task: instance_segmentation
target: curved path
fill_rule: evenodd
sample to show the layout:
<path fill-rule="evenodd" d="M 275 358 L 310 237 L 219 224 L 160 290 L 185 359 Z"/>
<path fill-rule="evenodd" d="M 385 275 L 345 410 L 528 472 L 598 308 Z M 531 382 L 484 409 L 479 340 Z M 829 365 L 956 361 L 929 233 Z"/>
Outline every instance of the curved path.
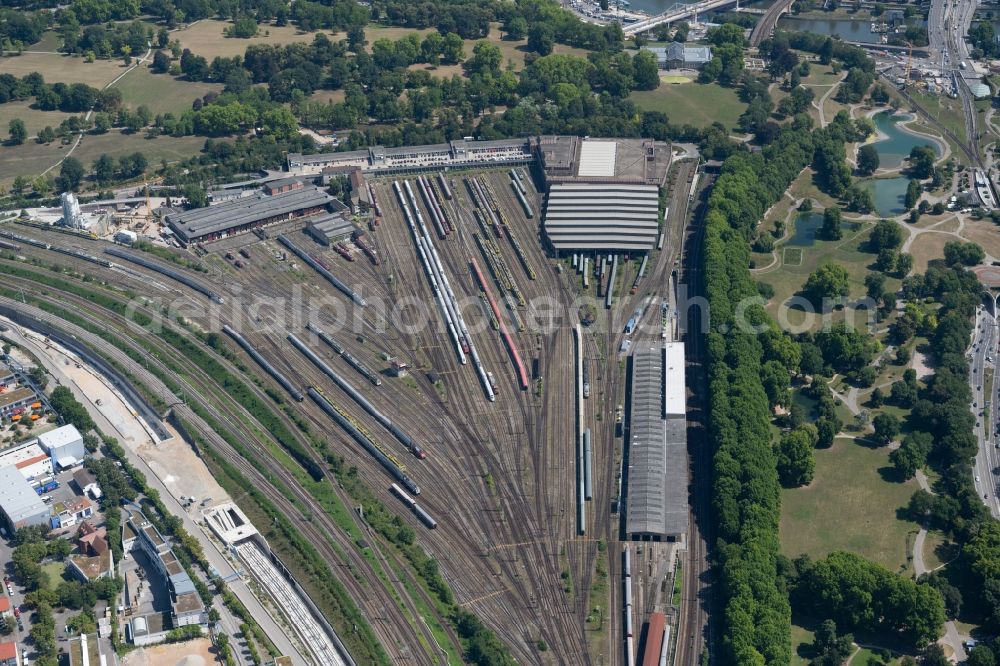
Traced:
<path fill-rule="evenodd" d="M 40 173 L 39 176 L 43 176 L 62 164 L 74 152 L 81 142 L 85 132 L 80 130 L 75 141 L 69 150 L 55 163 Z M 102 90 L 106 90 L 114 85 L 148 59 L 151 53 L 151 46 L 144 55 L 140 58 L 136 60 L 134 64 L 102 88 Z M 89 120 L 93 112 L 93 109 L 86 111 L 85 120 Z"/>

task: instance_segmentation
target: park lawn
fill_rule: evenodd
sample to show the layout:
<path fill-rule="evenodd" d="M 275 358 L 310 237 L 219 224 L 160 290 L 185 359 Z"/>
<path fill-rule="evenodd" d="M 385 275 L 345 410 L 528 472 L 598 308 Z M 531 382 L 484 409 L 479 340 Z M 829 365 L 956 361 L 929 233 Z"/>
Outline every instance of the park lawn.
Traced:
<path fill-rule="evenodd" d="M 74 83 L 84 83 L 97 88 L 103 88 L 115 78 L 124 72 L 126 68 L 122 60 L 96 60 L 89 64 L 82 57 L 58 54 L 25 52 L 21 55 L 0 58 L 0 72 L 22 77 L 33 72 L 39 72 L 47 83 L 61 82 L 69 84 Z"/>
<path fill-rule="evenodd" d="M 897 517 L 897 510 L 906 506 L 911 496 L 919 487 L 915 478 L 901 483 L 883 478 L 883 473 L 891 479 L 893 475 L 886 447 L 875 449 L 846 438 L 837 438 L 830 449 L 815 450 L 816 471 L 814 480 L 808 487 L 783 490 L 780 535 L 783 554 L 793 558 L 804 553 L 817 560 L 838 549 L 854 552 L 898 572 L 904 571 L 908 565 L 909 532 L 917 532 L 917 524 Z"/>
<path fill-rule="evenodd" d="M 103 135 L 86 135 L 73 155 L 88 167 L 102 154 L 117 157 L 139 151 L 143 153 L 151 166 L 157 166 L 162 159 L 171 162 L 189 158 L 200 152 L 206 141 L 205 137 L 191 136 L 177 137 L 163 136 L 148 140 L 143 133 L 126 134 L 118 132 L 110 132 Z"/>
<path fill-rule="evenodd" d="M 793 623 L 791 629 L 791 642 L 792 654 L 790 662 L 791 666 L 808 666 L 812 657 L 807 658 L 805 655 L 810 654 L 810 649 L 814 639 L 814 632 L 810 630 Z"/>
<path fill-rule="evenodd" d="M 958 554 L 958 546 L 955 544 L 942 533 L 938 531 L 929 531 L 925 539 L 923 553 L 924 559 L 924 563 L 928 570 L 932 571 L 954 560 Z"/>
<path fill-rule="evenodd" d="M 346 97 L 346 92 L 343 89 L 339 90 L 316 90 L 308 99 L 319 102 L 335 103 L 339 103 L 344 101 Z"/>
<path fill-rule="evenodd" d="M 150 165 L 156 165 L 163 159 L 175 161 L 189 157 L 199 152 L 205 143 L 204 137 L 161 137 L 147 140 L 143 134 L 126 135 L 119 132 L 111 132 L 103 135 L 86 135 L 72 156 L 80 160 L 87 169 L 102 153 L 115 157 L 140 151 L 144 153 Z M 33 178 L 59 162 L 72 144 L 63 145 L 58 141 L 43 145 L 30 141 L 20 146 L 12 147 L 0 147 L 0 185 L 9 186 L 16 176 L 21 175 Z M 51 173 L 58 173 L 57 167 Z"/>
<path fill-rule="evenodd" d="M 154 115 L 169 113 L 179 115 L 183 112 L 190 109 L 195 99 L 200 98 L 211 92 L 221 92 L 224 87 L 220 84 L 184 81 L 165 74 L 155 74 L 145 66 L 140 66 L 123 77 L 114 87 L 121 91 L 125 105 L 134 110 L 142 105 L 147 106 Z"/>
<path fill-rule="evenodd" d="M 820 208 L 839 205 L 838 201 L 829 195 L 819 190 L 813 179 L 815 174 L 811 168 L 805 168 L 792 183 L 788 190 L 788 194 L 795 200 L 810 198 L 819 203 Z"/>
<path fill-rule="evenodd" d="M 801 84 L 809 86 L 831 86 L 841 80 L 842 74 L 834 74 L 832 70 L 827 66 L 822 65 L 817 62 L 811 62 L 810 75 L 801 78 Z M 825 92 L 827 88 L 818 88 L 814 91 L 819 98 Z"/>
<path fill-rule="evenodd" d="M 42 569 L 47 575 L 47 588 L 54 592 L 58 586 L 63 580 L 63 575 L 66 570 L 66 565 L 61 562 L 46 562 L 40 565 Z"/>
<path fill-rule="evenodd" d="M 790 308 L 787 304 L 788 300 L 797 295 L 803 287 L 809 275 L 823 264 L 834 263 L 842 266 L 848 271 L 850 288 L 849 299 L 861 298 L 865 295 L 864 278 L 868 272 L 868 267 L 875 261 L 875 256 L 860 249 L 867 239 L 872 225 L 866 224 L 856 231 L 852 231 L 845 227 L 843 239 L 836 241 L 816 240 L 812 246 L 798 247 L 782 243 L 777 249 L 781 263 L 771 270 L 759 272 L 754 276 L 756 280 L 767 283 L 774 287 L 775 294 L 765 307 L 779 322 L 798 327 L 804 324 L 808 315 L 800 310 Z M 823 318 L 816 312 L 810 327 L 814 329 L 821 325 Z M 843 317 L 843 312 L 834 312 L 831 317 L 837 321 Z M 789 224 L 793 225 L 798 216 L 794 216 Z M 794 233 L 794 228 L 789 228 L 790 235 Z M 863 311 L 858 314 L 863 318 Z"/>
<path fill-rule="evenodd" d="M 642 110 L 664 112 L 673 124 L 678 125 L 686 124 L 698 127 L 706 127 L 717 121 L 721 123 L 730 131 L 734 129 L 739 118 L 746 108 L 746 104 L 740 101 L 735 90 L 715 84 L 688 83 L 684 84 L 665 84 L 661 83 L 657 89 L 648 91 L 634 91 L 630 97 Z"/>
<path fill-rule="evenodd" d="M 924 273 L 930 260 L 944 257 L 943 247 L 948 241 L 956 241 L 955 236 L 948 234 L 927 232 L 917 236 L 910 245 L 909 252 L 913 257 L 914 261 L 913 268 L 916 273 Z"/>
<path fill-rule="evenodd" d="M 866 648 L 863 648 L 856 652 L 852 659 L 848 662 L 848 666 L 867 666 L 871 660 L 878 658 L 878 656 L 872 651 Z M 879 661 L 876 663 L 886 663 L 890 666 L 897 666 L 901 661 L 897 658 L 892 658 L 887 662 Z"/>
<path fill-rule="evenodd" d="M 0 186 L 9 186 L 18 175 L 23 175 L 32 179 L 62 159 L 71 144 L 63 145 L 58 140 L 47 144 L 38 144 L 33 141 L 29 141 L 19 146 L 0 146 Z"/>
<path fill-rule="evenodd" d="M 26 127 L 29 137 L 33 137 L 46 126 L 56 127 L 64 120 L 74 114 L 57 111 L 43 111 L 30 108 L 34 101 L 33 99 L 25 100 L 0 104 L 0 136 L 6 139 L 8 132 L 9 122 L 13 119 L 18 118 L 22 120 Z"/>
<path fill-rule="evenodd" d="M 212 19 L 205 19 L 171 33 L 171 39 L 178 39 L 183 49 L 188 48 L 195 53 L 204 57 L 210 62 L 216 57 L 242 56 L 249 45 L 256 44 L 279 45 L 304 42 L 312 42 L 316 34 L 323 32 L 334 40 L 331 31 L 320 31 L 308 33 L 301 32 L 294 25 L 278 26 L 263 23 L 257 36 L 250 38 L 225 38 L 223 31 L 231 22 Z"/>
<path fill-rule="evenodd" d="M 42 33 L 40 40 L 36 43 L 29 46 L 24 50 L 30 52 L 56 52 L 62 45 L 63 41 L 58 32 L 50 30 Z"/>

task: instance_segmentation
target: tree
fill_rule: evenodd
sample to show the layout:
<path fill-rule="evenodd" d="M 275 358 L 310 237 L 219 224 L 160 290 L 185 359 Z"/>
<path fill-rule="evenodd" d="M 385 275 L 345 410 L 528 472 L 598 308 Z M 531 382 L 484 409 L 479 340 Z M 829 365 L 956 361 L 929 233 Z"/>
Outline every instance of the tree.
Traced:
<path fill-rule="evenodd" d="M 170 57 L 162 51 L 158 51 L 153 54 L 153 63 L 149 68 L 158 74 L 165 74 L 170 71 Z"/>
<path fill-rule="evenodd" d="M 890 220 L 882 219 L 875 226 L 872 231 L 867 244 L 868 251 L 876 254 L 885 249 L 895 250 L 902 244 L 904 235 L 902 230 L 896 222 Z"/>
<path fill-rule="evenodd" d="M 261 124 L 266 134 L 271 135 L 281 141 L 287 141 L 298 135 L 298 122 L 294 114 L 286 107 L 281 106 L 266 111 L 261 120 Z"/>
<path fill-rule="evenodd" d="M 936 154 L 932 147 L 925 145 L 912 147 L 909 157 L 909 172 L 911 177 L 922 180 L 931 177 L 933 174 Z"/>
<path fill-rule="evenodd" d="M 524 39 L 528 32 L 528 25 L 526 20 L 522 15 L 513 14 L 504 25 L 504 30 L 506 39 L 513 40 L 519 40 Z"/>
<path fill-rule="evenodd" d="M 15 118 L 10 120 L 8 127 L 9 132 L 8 143 L 10 145 L 22 145 L 27 138 L 27 131 L 24 123 L 20 118 Z"/>
<path fill-rule="evenodd" d="M 529 50 L 537 53 L 542 56 L 549 55 L 552 51 L 554 44 L 554 34 L 552 29 L 548 23 L 538 22 L 528 28 L 527 47 Z"/>
<path fill-rule="evenodd" d="M 807 297 L 818 307 L 822 307 L 825 299 L 839 299 L 847 296 L 850 291 L 849 274 L 845 268 L 838 264 L 828 263 L 821 266 L 808 277 L 803 289 Z"/>
<path fill-rule="evenodd" d="M 981 246 L 972 242 L 948 241 L 944 247 L 944 258 L 947 265 L 952 266 L 959 265 L 970 266 L 974 266 L 982 263 L 985 258 L 985 253 Z"/>
<path fill-rule="evenodd" d="M 660 83 L 658 62 L 656 56 L 651 52 L 647 50 L 641 50 L 633 59 L 633 76 L 635 88 L 639 90 L 654 90 L 658 87 Z"/>
<path fill-rule="evenodd" d="M 861 176 L 868 176 L 875 172 L 880 166 L 879 154 L 876 148 L 870 144 L 866 144 L 861 146 L 858 152 L 857 159 L 858 170 Z"/>
<path fill-rule="evenodd" d="M 114 158 L 106 154 L 102 154 L 92 165 L 92 169 L 95 179 L 101 184 L 105 184 L 114 180 L 116 171 L 116 164 Z"/>
<path fill-rule="evenodd" d="M 836 624 L 833 620 L 827 619 L 822 622 L 814 634 L 813 651 L 816 656 L 810 661 L 810 666 L 840 666 L 853 652 L 853 637 L 850 633 L 838 636 L 836 630 Z"/>
<path fill-rule="evenodd" d="M 73 157 L 67 157 L 63 161 L 60 167 L 58 182 L 59 187 L 64 191 L 71 191 L 77 189 L 85 176 L 85 171 L 84 167 L 80 161 Z"/>
<path fill-rule="evenodd" d="M 821 236 L 827 240 L 840 240 L 843 234 L 842 229 L 842 221 L 841 212 L 839 208 L 831 206 L 824 210 L 823 221 L 821 229 Z"/>
<path fill-rule="evenodd" d="M 814 476 L 815 465 L 812 452 L 816 444 L 818 437 L 815 427 L 807 424 L 789 432 L 783 433 L 778 444 L 776 454 L 777 467 L 779 478 L 784 487 L 796 487 L 809 484 Z"/>
<path fill-rule="evenodd" d="M 886 279 L 883 274 L 873 272 L 866 275 L 864 282 L 866 289 L 866 296 L 876 302 L 882 299 L 885 289 L 885 283 Z"/>
<path fill-rule="evenodd" d="M 880 413 L 874 417 L 872 421 L 875 433 L 875 439 L 883 445 L 887 445 L 899 434 L 901 424 L 899 418 L 893 414 L 889 413 Z"/>
<path fill-rule="evenodd" d="M 912 178 L 908 183 L 904 199 L 904 207 L 908 210 L 913 208 L 917 204 L 922 192 L 922 188 L 918 180 Z"/>
<path fill-rule="evenodd" d="M 966 666 L 996 666 L 997 663 L 995 654 L 990 647 L 980 644 L 975 647 L 968 656 L 968 660 L 965 662 Z"/>

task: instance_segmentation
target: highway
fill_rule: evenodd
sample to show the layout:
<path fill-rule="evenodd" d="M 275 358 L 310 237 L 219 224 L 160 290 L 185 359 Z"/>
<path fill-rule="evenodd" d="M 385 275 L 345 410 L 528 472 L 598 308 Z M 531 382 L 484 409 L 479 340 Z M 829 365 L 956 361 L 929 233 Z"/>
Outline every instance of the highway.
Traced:
<path fill-rule="evenodd" d="M 1000 396 L 1000 383 L 996 379 L 996 363 L 997 345 L 1000 323 L 986 309 L 980 308 L 977 312 L 972 346 L 969 351 L 971 372 L 970 379 L 973 398 L 972 410 L 976 419 L 975 433 L 977 438 L 978 448 L 973 470 L 976 489 L 994 518 L 1000 517 L 1000 501 L 997 497 L 996 488 L 998 480 L 994 470 L 1000 469 L 1000 451 L 995 447 L 1000 440 L 997 432 L 1000 427 L 998 416 L 998 400 Z M 990 381 L 986 381 L 987 370 L 994 371 Z M 985 402 L 991 398 L 990 406 L 986 409 Z"/>
<path fill-rule="evenodd" d="M 983 165 L 978 147 L 979 134 L 977 117 L 973 96 L 963 75 L 962 62 L 971 67 L 969 48 L 965 38 L 972 21 L 977 5 L 976 0 L 958 0 L 952 5 L 946 0 L 932 0 L 928 18 L 928 28 L 929 50 L 932 64 L 941 69 L 942 73 L 951 76 L 963 105 L 965 118 L 966 141 L 971 149 L 973 166 L 982 169 Z"/>

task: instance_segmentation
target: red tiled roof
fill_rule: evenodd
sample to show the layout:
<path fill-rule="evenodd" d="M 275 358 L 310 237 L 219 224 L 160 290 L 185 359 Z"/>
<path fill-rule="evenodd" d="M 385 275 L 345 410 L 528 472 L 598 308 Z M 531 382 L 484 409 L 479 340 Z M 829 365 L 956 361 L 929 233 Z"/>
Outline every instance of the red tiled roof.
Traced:
<path fill-rule="evenodd" d="M 17 659 L 17 646 L 15 642 L 2 642 L 0 645 L 0 660 Z"/>
<path fill-rule="evenodd" d="M 7 612 L 11 610 L 11 605 L 9 597 L 5 595 L 0 596 L 0 613 Z"/>

